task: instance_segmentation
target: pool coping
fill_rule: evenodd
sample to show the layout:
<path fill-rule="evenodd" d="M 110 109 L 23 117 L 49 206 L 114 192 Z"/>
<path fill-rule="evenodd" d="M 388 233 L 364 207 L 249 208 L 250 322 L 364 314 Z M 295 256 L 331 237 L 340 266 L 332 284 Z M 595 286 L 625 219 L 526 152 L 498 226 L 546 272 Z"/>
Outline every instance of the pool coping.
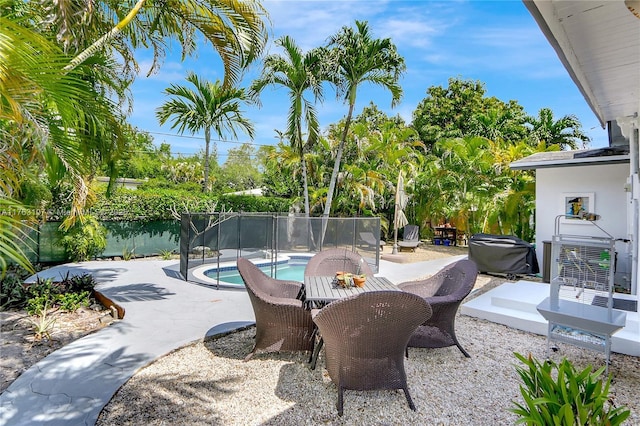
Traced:
<path fill-rule="evenodd" d="M 190 270 L 189 273 L 190 278 L 195 279 L 197 283 L 209 286 L 244 289 L 244 285 L 226 282 L 222 281 L 218 281 L 205 275 L 206 271 L 218 269 L 221 271 L 237 271 L 237 261 L 233 260 L 218 263 L 209 263 L 200 265 Z M 276 264 L 280 264 L 296 258 L 311 258 L 314 254 L 298 253 L 279 253 L 275 261 Z M 265 257 L 261 258 L 256 257 L 248 259 L 258 266 L 266 266 L 272 263 L 270 252 L 265 252 Z"/>

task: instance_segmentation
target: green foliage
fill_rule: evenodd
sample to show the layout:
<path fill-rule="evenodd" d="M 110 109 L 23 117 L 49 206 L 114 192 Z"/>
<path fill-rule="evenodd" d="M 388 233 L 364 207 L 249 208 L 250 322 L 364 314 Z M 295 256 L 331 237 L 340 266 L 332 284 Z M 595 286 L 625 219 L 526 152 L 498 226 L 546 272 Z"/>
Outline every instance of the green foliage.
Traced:
<path fill-rule="evenodd" d="M 64 247 L 68 257 L 73 261 L 85 261 L 101 253 L 106 247 L 106 231 L 93 216 L 85 216 L 65 232 L 60 242 Z"/>
<path fill-rule="evenodd" d="M 40 310 L 36 313 L 37 319 L 30 319 L 32 324 L 34 328 L 34 338 L 37 342 L 44 338 L 51 339 L 51 334 L 50 332 L 53 327 L 55 323 L 56 319 L 48 316 L 48 311 L 49 309 L 48 302 L 44 302 L 44 303 Z"/>
<path fill-rule="evenodd" d="M 59 294 L 56 298 L 61 310 L 68 312 L 74 312 L 81 307 L 88 307 L 90 302 L 90 291 L 83 291 L 77 293 L 73 292 L 71 293 Z"/>
<path fill-rule="evenodd" d="M 630 411 L 624 406 L 614 407 L 609 397 L 610 377 L 603 382 L 601 376 L 604 371 L 605 366 L 592 373 L 591 365 L 579 372 L 566 358 L 558 364 L 552 361 L 540 362 L 531 356 L 525 357 L 520 354 L 513 354 L 523 363 L 525 367 L 517 366 L 516 369 L 523 383 L 519 388 L 524 399 L 524 404 L 513 401 L 515 406 L 511 411 L 521 417 L 517 423 L 542 426 L 549 425 L 565 426 L 594 425 L 620 425 L 630 415 Z"/>
<path fill-rule="evenodd" d="M 45 295 L 35 296 L 28 299 L 26 308 L 26 312 L 30 315 L 41 315 L 47 308 L 51 304 L 52 304 L 54 299 L 50 293 Z"/>
<path fill-rule="evenodd" d="M 90 297 L 94 289 L 96 282 L 92 275 L 88 274 L 73 276 L 66 275 L 59 283 L 55 283 L 50 279 L 37 279 L 35 283 L 23 285 L 22 281 L 23 277 L 16 273 L 9 273 L 0 282 L 0 308 L 5 309 L 24 309 L 31 315 L 42 316 L 48 308 L 59 306 L 63 311 L 75 311 L 81 306 L 88 306 Z"/>
<path fill-rule="evenodd" d="M 68 272 L 64 279 L 59 283 L 57 285 L 60 293 L 80 293 L 86 291 L 91 293 L 94 289 L 96 282 L 91 274 L 86 274 L 70 276 Z"/>
<path fill-rule="evenodd" d="M 171 210 L 175 207 L 179 212 L 186 204 L 191 212 L 208 212 L 211 204 L 217 202 L 220 208 L 224 205 L 227 210 L 251 212 L 288 212 L 292 201 L 283 198 L 227 195 L 219 196 L 170 189 L 157 189 L 152 192 L 148 191 L 119 189 L 112 197 L 100 197 L 92 209 L 91 213 L 101 221 L 132 221 L 139 220 L 144 222 L 174 219 Z"/>
<path fill-rule="evenodd" d="M 23 250 L 20 242 L 27 237 L 27 232 L 30 228 L 25 229 L 20 216 L 16 213 L 4 213 L 7 212 L 15 212 L 25 207 L 17 202 L 2 195 L 4 184 L 0 183 L 0 279 L 4 274 L 8 265 L 8 261 L 12 261 L 30 271 L 34 270 Z M 0 161 L 0 171 L 2 171 L 3 165 Z M 0 182 L 4 174 L 0 173 Z"/>
<path fill-rule="evenodd" d="M 123 260 L 127 261 L 131 260 L 134 256 L 135 248 L 130 249 L 126 247 L 123 248 L 123 252 L 122 254 Z"/>
<path fill-rule="evenodd" d="M 161 250 L 160 253 L 161 258 L 164 260 L 171 260 L 173 256 L 173 251 L 169 250 Z"/>
<path fill-rule="evenodd" d="M 52 306 L 55 302 L 57 297 L 60 293 L 60 289 L 55 285 L 51 279 L 42 279 L 38 278 L 36 282 L 28 285 L 26 293 L 26 298 L 24 302 L 28 315 L 41 315 L 48 306 Z"/>
<path fill-rule="evenodd" d="M 429 147 L 433 146 L 438 140 L 473 136 L 480 136 L 493 139 L 498 136 L 507 141 L 519 141 L 528 133 L 524 125 L 526 117 L 521 106 L 514 101 L 505 103 L 494 97 L 485 97 L 485 86 L 483 82 L 456 78 L 449 78 L 448 87 L 432 86 L 427 89 L 427 97 L 420 102 L 413 114 L 413 125 L 419 134 L 422 141 Z"/>
<path fill-rule="evenodd" d="M 262 187 L 262 175 L 258 168 L 258 161 L 254 159 L 255 151 L 251 145 L 244 143 L 241 147 L 229 150 L 227 159 L 220 169 L 213 189 L 223 193 L 228 192 L 234 192 Z"/>
<path fill-rule="evenodd" d="M 17 273 L 10 271 L 0 278 L 0 310 L 13 309 L 20 309 L 24 306 L 28 297 L 27 291 L 22 283 L 22 277 Z"/>
<path fill-rule="evenodd" d="M 128 124 L 124 126 L 124 135 L 126 146 L 117 162 L 117 168 L 119 176 L 138 179 L 161 175 L 163 164 L 171 160 L 170 147 L 168 144 L 164 144 L 159 147 L 154 146 L 152 136 L 133 127 Z M 103 167 L 103 173 L 107 173 L 107 169 Z"/>

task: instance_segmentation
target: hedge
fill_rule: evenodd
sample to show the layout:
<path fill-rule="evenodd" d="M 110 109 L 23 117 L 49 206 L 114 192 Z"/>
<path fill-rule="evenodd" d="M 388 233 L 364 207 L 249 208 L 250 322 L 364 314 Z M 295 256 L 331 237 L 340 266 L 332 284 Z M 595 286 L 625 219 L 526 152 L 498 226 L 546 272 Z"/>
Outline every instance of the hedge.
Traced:
<path fill-rule="evenodd" d="M 241 212 L 288 212 L 292 204 L 291 200 L 282 198 L 244 195 L 210 195 L 171 190 L 156 190 L 152 193 L 145 191 L 121 189 L 110 197 L 101 196 L 90 210 L 91 214 L 101 221 L 152 221 L 173 219 L 171 209 L 175 208 L 179 213 L 187 210 L 194 213 L 210 212 L 213 205 L 217 202 L 216 211 L 221 211 L 223 207 L 228 211 Z"/>

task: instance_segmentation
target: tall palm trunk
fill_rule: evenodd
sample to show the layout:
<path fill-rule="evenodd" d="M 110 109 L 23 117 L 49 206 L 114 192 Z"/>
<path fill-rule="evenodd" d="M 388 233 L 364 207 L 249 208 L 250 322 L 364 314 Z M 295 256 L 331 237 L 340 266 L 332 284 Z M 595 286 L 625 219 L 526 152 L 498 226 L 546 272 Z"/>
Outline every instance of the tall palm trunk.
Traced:
<path fill-rule="evenodd" d="M 340 143 L 339 143 L 331 178 L 325 206 L 323 216 L 328 218 L 330 214 L 331 206 L 340 167 L 341 159 L 349 128 L 355 104 L 355 98 L 352 103 L 350 101 L 349 109 Z"/>
<path fill-rule="evenodd" d="M 72 59 L 68 65 L 64 68 L 67 72 L 74 69 L 105 46 L 121 32 L 133 19 L 144 5 L 147 0 L 138 0 L 138 1 L 133 8 L 117 25 Z"/>
<path fill-rule="evenodd" d="M 208 192 L 208 188 L 210 168 L 210 161 L 209 157 L 210 147 L 210 140 L 211 136 L 210 127 L 205 127 L 205 143 L 204 166 L 204 173 L 203 192 Z"/>
<path fill-rule="evenodd" d="M 304 155 L 304 151 L 302 151 L 300 160 L 301 162 L 301 166 L 303 182 L 304 205 L 305 217 L 309 217 L 310 211 L 308 184 L 307 172 L 306 163 Z"/>

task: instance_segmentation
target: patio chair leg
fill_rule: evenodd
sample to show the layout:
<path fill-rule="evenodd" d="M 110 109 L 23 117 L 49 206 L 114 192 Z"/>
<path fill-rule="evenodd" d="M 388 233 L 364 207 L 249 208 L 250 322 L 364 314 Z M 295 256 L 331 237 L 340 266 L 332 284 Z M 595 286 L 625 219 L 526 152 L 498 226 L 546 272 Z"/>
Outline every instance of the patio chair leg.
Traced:
<path fill-rule="evenodd" d="M 341 416 L 343 415 L 343 389 L 344 388 L 340 387 L 338 389 L 338 404 L 337 402 L 338 415 Z"/>
<path fill-rule="evenodd" d="M 454 341 L 459 350 L 463 353 L 465 357 L 470 358 L 472 357 L 467 353 L 467 352 L 461 345 L 454 336 Z"/>
<path fill-rule="evenodd" d="M 315 354 L 315 349 L 317 344 L 316 341 L 317 331 L 317 327 L 314 327 L 312 332 L 311 339 L 312 344 L 312 348 L 310 356 L 308 363 L 310 364 L 312 362 L 314 354 Z"/>
<path fill-rule="evenodd" d="M 416 411 L 416 408 L 414 404 L 410 395 L 407 387 L 404 387 L 403 390 L 405 394 L 405 396 L 411 409 L 411 410 Z"/>
<path fill-rule="evenodd" d="M 321 349 L 324 343 L 322 337 L 321 337 L 317 344 L 314 347 L 310 361 L 310 369 L 315 370 L 316 365 L 318 356 Z"/>

